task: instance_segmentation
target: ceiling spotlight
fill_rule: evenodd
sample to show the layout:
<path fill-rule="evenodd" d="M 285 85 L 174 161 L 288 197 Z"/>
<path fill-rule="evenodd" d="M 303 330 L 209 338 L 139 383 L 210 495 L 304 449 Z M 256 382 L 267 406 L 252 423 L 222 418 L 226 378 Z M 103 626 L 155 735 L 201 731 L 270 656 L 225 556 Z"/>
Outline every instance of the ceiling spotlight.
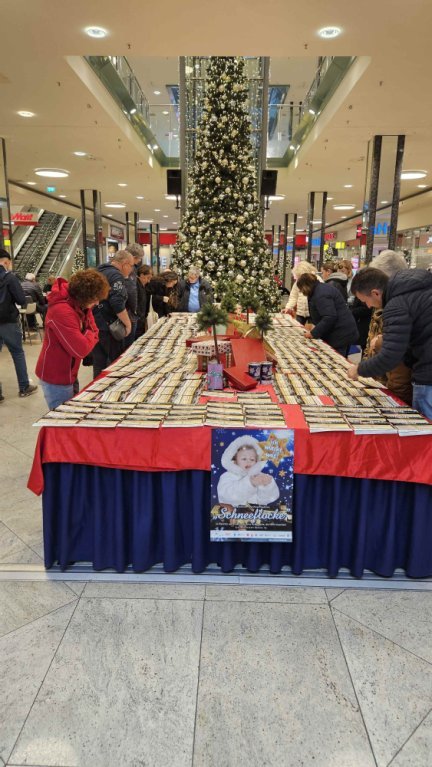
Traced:
<path fill-rule="evenodd" d="M 172 224 L 174 225 L 178 225 L 178 222 L 177 221 L 173 221 Z"/>
<path fill-rule="evenodd" d="M 75 156 L 82 157 L 86 156 L 87 153 L 82 151 L 74 151 L 73 153 Z"/>
<path fill-rule="evenodd" d="M 418 183 L 417 188 L 427 188 L 427 184 L 419 184 Z"/>
<path fill-rule="evenodd" d="M 390 202 L 386 200 L 383 200 L 379 203 L 382 204 L 387 204 Z"/>
<path fill-rule="evenodd" d="M 69 172 L 65 170 L 60 169 L 40 168 L 36 168 L 35 171 L 36 175 L 48 178 L 64 178 L 69 176 Z"/>
<path fill-rule="evenodd" d="M 268 199 L 271 201 L 278 201 L 283 200 L 285 199 L 285 195 L 270 195 Z"/>
<path fill-rule="evenodd" d="M 142 196 L 137 196 L 136 199 L 137 199 L 141 200 L 145 198 Z"/>
<path fill-rule="evenodd" d="M 169 111 L 165 110 L 161 113 L 164 115 L 168 115 L 169 113 Z"/>
<path fill-rule="evenodd" d="M 155 212 L 160 212 L 161 209 L 154 209 Z"/>
<path fill-rule="evenodd" d="M 289 148 L 291 151 L 295 151 L 295 146 L 291 144 L 289 147 Z"/>
<path fill-rule="evenodd" d="M 135 107 L 131 109 L 129 113 L 131 115 L 135 114 L 137 111 L 137 110 Z"/>
<path fill-rule="evenodd" d="M 154 90 L 154 95 L 161 95 L 161 92 L 158 90 Z"/>
<path fill-rule="evenodd" d="M 344 188 L 351 188 L 354 186 L 351 184 L 346 184 L 345 183 Z"/>
<path fill-rule="evenodd" d="M 154 149 L 152 150 L 156 150 L 158 149 L 158 145 L 156 144 L 154 144 L 152 148 Z"/>
<path fill-rule="evenodd" d="M 108 34 L 107 30 L 101 27 L 93 26 L 89 26 L 91 27 L 86 27 L 84 31 L 89 36 L 96 39 L 101 39 L 107 36 Z"/>
<path fill-rule="evenodd" d="M 315 110 L 314 110 L 311 108 L 308 110 L 309 114 L 314 115 L 316 114 Z"/>
<path fill-rule="evenodd" d="M 357 213 L 361 213 L 364 212 L 360 209 L 357 209 L 356 212 Z"/>
<path fill-rule="evenodd" d="M 161 227 L 160 226 L 159 231 L 167 231 L 167 227 Z"/>
<path fill-rule="evenodd" d="M 22 111 L 18 111 L 17 114 L 22 117 L 29 118 L 35 116 L 35 113 L 31 112 L 32 111 L 20 110 Z"/>
<path fill-rule="evenodd" d="M 336 210 L 351 210 L 355 209 L 355 205 L 343 204 L 341 205 L 337 205 L 333 206 L 333 209 Z"/>
<path fill-rule="evenodd" d="M 342 219 L 346 219 L 348 217 L 344 216 L 341 216 Z"/>
<path fill-rule="evenodd" d="M 329 197 L 328 195 L 327 200 L 327 201 L 331 201 L 335 198 L 332 197 Z"/>
<path fill-rule="evenodd" d="M 118 183 L 118 186 L 121 187 L 126 187 L 127 185 L 127 183 Z"/>
<path fill-rule="evenodd" d="M 320 224 L 323 222 L 320 220 L 312 220 L 311 223 L 314 224 Z"/>
<path fill-rule="evenodd" d="M 104 203 L 105 207 L 110 208 L 124 208 L 127 206 L 123 203 L 119 202 L 111 202 L 107 203 Z"/>
<path fill-rule="evenodd" d="M 107 214 L 107 217 L 113 217 L 113 214 Z"/>
<path fill-rule="evenodd" d="M 334 26 L 329 26 L 319 29 L 318 33 L 319 36 L 324 39 L 333 39 L 337 37 L 341 34 L 342 30 L 340 27 Z"/>
<path fill-rule="evenodd" d="M 153 219 L 139 219 L 139 223 L 153 223 Z"/>
<path fill-rule="evenodd" d="M 403 171 L 401 174 L 401 179 L 404 180 L 412 180 L 424 178 L 427 174 L 427 172 L 422 170 L 406 170 L 408 171 Z"/>
<path fill-rule="evenodd" d="M 32 181 L 28 181 L 27 184 L 31 186 L 37 185 L 36 184 L 36 182 Z"/>
<path fill-rule="evenodd" d="M 163 218 L 167 218 L 170 216 L 166 215 L 163 215 Z"/>
<path fill-rule="evenodd" d="M 60 193 L 59 198 L 63 198 L 62 199 L 67 197 L 66 195 L 62 194 L 61 195 Z"/>

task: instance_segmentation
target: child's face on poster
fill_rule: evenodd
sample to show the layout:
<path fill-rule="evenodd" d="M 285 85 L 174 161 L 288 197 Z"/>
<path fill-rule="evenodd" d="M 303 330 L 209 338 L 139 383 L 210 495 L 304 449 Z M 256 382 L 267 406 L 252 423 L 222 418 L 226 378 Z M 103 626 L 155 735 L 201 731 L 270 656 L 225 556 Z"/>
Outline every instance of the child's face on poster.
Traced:
<path fill-rule="evenodd" d="M 239 450 L 236 455 L 234 460 L 236 464 L 246 471 L 253 467 L 257 462 L 257 458 L 256 451 L 252 448 L 245 448 Z"/>

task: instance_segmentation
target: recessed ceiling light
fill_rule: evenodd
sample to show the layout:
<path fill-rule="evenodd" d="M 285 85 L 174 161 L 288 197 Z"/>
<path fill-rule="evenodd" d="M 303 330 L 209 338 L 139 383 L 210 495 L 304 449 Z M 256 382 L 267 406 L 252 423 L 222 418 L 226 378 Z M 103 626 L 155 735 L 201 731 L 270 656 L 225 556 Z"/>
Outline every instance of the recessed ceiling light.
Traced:
<path fill-rule="evenodd" d="M 168 115 L 169 113 L 169 111 L 165 110 L 161 113 L 164 115 Z"/>
<path fill-rule="evenodd" d="M 379 203 L 382 204 L 387 204 L 390 202 L 386 200 L 383 200 Z"/>
<path fill-rule="evenodd" d="M 36 175 L 49 178 L 64 178 L 69 176 L 69 172 L 65 170 L 59 169 L 39 168 L 35 170 Z"/>
<path fill-rule="evenodd" d="M 137 199 L 141 200 L 145 198 L 142 196 L 137 196 L 136 199 Z"/>
<path fill-rule="evenodd" d="M 93 38 L 100 39 L 105 37 L 108 35 L 108 31 L 105 29 L 101 27 L 95 26 L 89 26 L 91 27 L 86 27 L 84 31 L 89 36 Z"/>
<path fill-rule="evenodd" d="M 170 216 L 166 215 L 163 215 L 164 218 L 168 218 Z"/>
<path fill-rule="evenodd" d="M 319 29 L 318 33 L 319 36 L 324 39 L 333 39 L 340 35 L 342 31 L 341 27 L 333 26 L 329 26 Z"/>
<path fill-rule="evenodd" d="M 177 200 L 177 196 L 175 195 L 165 195 L 165 199 L 170 200 Z"/>
<path fill-rule="evenodd" d="M 118 186 L 121 187 L 125 187 L 128 185 L 125 183 L 118 183 Z"/>
<path fill-rule="evenodd" d="M 332 197 L 329 197 L 328 195 L 327 200 L 327 201 L 331 201 L 335 198 Z"/>
<path fill-rule="evenodd" d="M 160 227 L 159 230 L 162 231 L 167 231 L 167 227 Z"/>
<path fill-rule="evenodd" d="M 310 223 L 315 224 L 320 224 L 323 222 L 320 220 L 312 220 L 312 222 Z"/>
<path fill-rule="evenodd" d="M 82 151 L 74 151 L 73 153 L 75 156 L 82 157 L 86 156 L 87 153 Z"/>
<path fill-rule="evenodd" d="M 152 150 L 157 150 L 158 148 L 158 144 L 154 144 L 152 148 L 154 149 Z"/>
<path fill-rule="evenodd" d="M 309 114 L 314 115 L 316 114 L 315 110 L 311 108 L 309 109 L 308 110 Z"/>
<path fill-rule="evenodd" d="M 124 208 L 127 206 L 123 203 L 119 202 L 111 202 L 107 203 L 104 203 L 105 207 L 112 208 Z"/>
<path fill-rule="evenodd" d="M 289 148 L 291 151 L 295 151 L 295 146 L 291 144 L 289 147 Z"/>
<path fill-rule="evenodd" d="M 31 111 L 21 110 L 16 113 L 20 116 L 26 118 L 30 118 L 36 115 L 32 112 Z"/>
<path fill-rule="evenodd" d="M 161 95 L 161 92 L 158 90 L 154 90 L 154 95 Z"/>
<path fill-rule="evenodd" d="M 268 199 L 272 201 L 278 201 L 283 200 L 285 199 L 285 195 L 270 195 Z"/>
<path fill-rule="evenodd" d="M 63 194 L 61 194 L 60 193 L 59 198 L 66 198 L 67 196 Z"/>
<path fill-rule="evenodd" d="M 357 213 L 361 213 L 364 212 L 360 209 L 357 209 L 356 212 Z"/>
<path fill-rule="evenodd" d="M 28 181 L 27 184 L 31 186 L 37 185 L 36 184 L 36 182 L 32 181 Z"/>
<path fill-rule="evenodd" d="M 344 216 L 341 216 L 342 219 L 346 219 L 348 217 Z"/>
<path fill-rule="evenodd" d="M 345 204 L 341 204 L 343 205 L 337 205 L 333 206 L 333 209 L 336 210 L 351 210 L 355 209 L 355 205 Z"/>
<path fill-rule="evenodd" d="M 354 186 L 351 184 L 346 184 L 345 183 L 344 188 L 351 188 Z"/>
<path fill-rule="evenodd" d="M 113 214 L 107 214 L 107 217 L 113 217 Z"/>
<path fill-rule="evenodd" d="M 427 188 L 427 184 L 419 184 L 418 183 L 417 188 Z"/>
<path fill-rule="evenodd" d="M 300 215 L 296 217 L 298 218 L 296 219 L 302 219 L 305 217 Z"/>
<path fill-rule="evenodd" d="M 153 223 L 153 219 L 139 219 L 139 223 Z"/>
<path fill-rule="evenodd" d="M 412 180 L 424 178 L 427 174 L 427 172 L 422 170 L 406 170 L 408 171 L 403 171 L 401 174 L 401 179 L 404 180 Z"/>
<path fill-rule="evenodd" d="M 138 110 L 135 107 L 133 108 L 129 111 L 130 116 L 131 115 L 132 115 L 136 113 L 137 111 Z"/>
<path fill-rule="evenodd" d="M 178 225 L 178 222 L 177 221 L 173 221 L 172 224 L 174 225 Z"/>
<path fill-rule="evenodd" d="M 161 209 L 154 209 L 155 212 L 160 212 Z"/>

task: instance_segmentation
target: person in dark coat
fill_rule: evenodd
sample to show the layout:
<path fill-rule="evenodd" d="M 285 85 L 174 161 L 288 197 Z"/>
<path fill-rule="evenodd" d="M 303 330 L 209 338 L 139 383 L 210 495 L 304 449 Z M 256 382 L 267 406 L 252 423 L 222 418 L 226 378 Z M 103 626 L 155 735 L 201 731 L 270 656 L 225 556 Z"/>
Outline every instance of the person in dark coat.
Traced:
<path fill-rule="evenodd" d="M 348 369 L 348 376 L 354 380 L 360 375 L 376 377 L 385 374 L 409 356 L 412 369 L 413 395 L 413 407 L 432 420 L 432 274 L 424 269 L 410 269 L 398 271 L 391 279 L 381 270 L 371 267 L 366 267 L 358 272 L 353 279 L 351 289 L 353 294 L 370 308 L 383 309 L 383 336 L 381 348 L 376 355 Z"/>
<path fill-rule="evenodd" d="M 348 282 L 348 276 L 341 271 L 338 271 L 336 265 L 330 261 L 324 263 L 322 267 L 322 276 L 325 283 L 332 285 L 339 290 L 346 303 L 348 299 L 348 292 L 347 288 Z"/>
<path fill-rule="evenodd" d="M 107 279 L 110 286 L 108 297 L 97 305 L 93 311 L 96 323 L 99 329 L 99 340 L 92 352 L 94 378 L 98 375 L 123 352 L 123 342 L 116 339 L 110 334 L 109 325 L 119 318 L 126 328 L 126 337 L 131 333 L 132 325 L 127 309 L 128 294 L 126 284 L 126 280 L 134 266 L 133 256 L 126 251 L 118 251 L 109 263 L 98 266 L 98 271 Z"/>
<path fill-rule="evenodd" d="M 41 315 L 43 322 L 47 309 L 47 302 L 41 287 L 37 281 L 34 273 L 27 273 L 24 280 L 22 282 L 22 287 L 27 299 L 27 303 L 36 303 L 36 311 Z M 27 319 L 29 323 L 29 327 L 36 327 L 36 319 L 35 315 L 29 315 Z"/>
<path fill-rule="evenodd" d="M 19 389 L 19 397 L 26 397 L 36 392 L 38 387 L 30 383 L 28 375 L 25 355 L 22 343 L 22 333 L 17 306 L 26 307 L 26 298 L 18 278 L 12 271 L 12 262 L 9 254 L 5 249 L 0 249 L 0 351 L 4 343 L 11 355 L 15 368 Z M 4 398 L 1 392 L 1 402 Z"/>
<path fill-rule="evenodd" d="M 198 312 L 202 307 L 204 303 L 213 303 L 214 300 L 212 287 L 210 283 L 201 277 L 199 267 L 190 267 L 186 280 L 182 280 L 179 285 L 179 297 L 178 312 Z"/>
<path fill-rule="evenodd" d="M 175 271 L 167 270 L 161 274 L 156 276 L 149 281 L 147 288 L 148 295 L 152 297 L 152 305 L 159 318 L 165 317 L 173 312 L 178 310 L 178 276 Z"/>
<path fill-rule="evenodd" d="M 144 334 L 146 326 L 146 320 L 149 309 L 150 295 L 147 289 L 147 287 L 153 276 L 152 269 L 149 265 L 141 265 L 137 271 L 137 311 L 138 319 L 136 337 L 140 337 Z"/>
<path fill-rule="evenodd" d="M 131 320 L 132 328 L 131 332 L 124 342 L 124 349 L 132 344 L 135 339 L 138 321 L 138 314 L 137 310 L 138 298 L 137 271 L 142 262 L 144 251 L 142 246 L 137 243 L 130 243 L 124 250 L 133 256 L 134 263 L 134 267 L 126 281 L 126 286 L 128 294 L 128 298 L 126 306 Z"/>
<path fill-rule="evenodd" d="M 357 298 L 353 297 L 353 303 L 348 302 L 349 307 L 356 322 L 359 334 L 359 340 L 358 342 L 361 347 L 362 351 L 364 351 L 366 347 L 368 338 L 370 324 L 372 313 L 372 309 L 369 308 Z"/>
<path fill-rule="evenodd" d="M 297 282 L 299 291 L 307 296 L 311 319 L 314 326 L 312 330 L 305 333 L 305 337 L 321 339 L 330 345 L 338 352 L 346 357 L 350 346 L 358 341 L 358 330 L 354 319 L 339 291 L 331 285 L 319 282 L 316 275 L 309 273 L 301 275 Z"/>

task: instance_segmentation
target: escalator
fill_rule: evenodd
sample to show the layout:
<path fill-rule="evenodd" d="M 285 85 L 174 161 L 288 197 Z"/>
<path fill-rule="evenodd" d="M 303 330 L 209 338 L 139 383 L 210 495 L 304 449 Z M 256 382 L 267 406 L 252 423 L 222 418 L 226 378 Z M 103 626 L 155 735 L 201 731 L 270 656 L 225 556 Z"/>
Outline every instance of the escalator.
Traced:
<path fill-rule="evenodd" d="M 66 220 L 66 217 L 46 211 L 45 210 L 39 219 L 37 227 L 35 226 L 17 254 L 14 263 L 14 271 L 23 279 L 28 272 L 36 273 L 41 261 L 55 240 L 59 230 Z"/>
<path fill-rule="evenodd" d="M 51 273 L 59 277 L 63 259 L 63 247 L 67 240 L 76 222 L 75 218 L 69 217 L 65 221 L 62 228 L 57 237 L 57 238 L 47 254 L 43 262 L 39 267 L 37 273 L 37 278 L 40 284 L 45 284 L 48 277 Z"/>

